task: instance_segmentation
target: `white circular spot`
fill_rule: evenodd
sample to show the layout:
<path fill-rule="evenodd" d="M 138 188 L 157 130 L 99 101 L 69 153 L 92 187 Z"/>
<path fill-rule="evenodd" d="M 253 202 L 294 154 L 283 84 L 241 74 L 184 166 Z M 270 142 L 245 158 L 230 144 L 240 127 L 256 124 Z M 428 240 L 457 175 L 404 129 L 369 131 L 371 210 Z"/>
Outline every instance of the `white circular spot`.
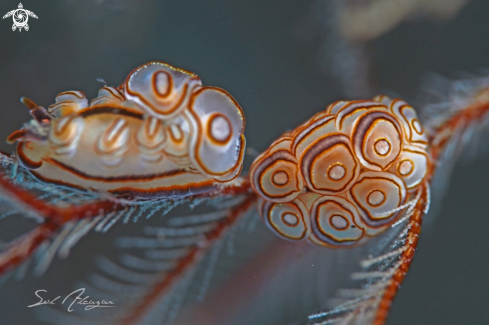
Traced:
<path fill-rule="evenodd" d="M 405 176 L 411 173 L 413 169 L 413 163 L 409 160 L 404 160 L 400 162 L 399 167 L 399 171 L 400 175 Z"/>
<path fill-rule="evenodd" d="M 328 173 L 328 177 L 333 180 L 340 180 L 345 176 L 346 172 L 346 170 L 344 166 L 340 164 L 336 164 L 329 168 Z"/>
<path fill-rule="evenodd" d="M 210 123 L 211 123 L 210 128 L 210 135 L 215 141 L 220 142 L 227 142 L 229 139 L 231 131 L 231 126 L 228 121 L 224 116 L 218 115 L 214 117 L 213 117 Z"/>
<path fill-rule="evenodd" d="M 289 213 L 287 213 L 283 215 L 283 220 L 286 225 L 291 226 L 296 226 L 299 222 L 299 220 L 297 216 L 293 214 Z"/>
<path fill-rule="evenodd" d="M 368 194 L 367 201 L 370 205 L 374 206 L 378 206 L 383 203 L 385 199 L 385 195 L 382 191 L 378 190 L 374 190 Z"/>
<path fill-rule="evenodd" d="M 419 134 L 422 134 L 423 133 L 423 129 L 421 123 L 418 121 L 420 120 L 414 119 L 412 122 L 413 129 Z"/>
<path fill-rule="evenodd" d="M 388 141 L 384 139 L 380 139 L 375 142 L 374 147 L 376 153 L 382 156 L 385 156 L 390 150 L 390 145 Z"/>
<path fill-rule="evenodd" d="M 277 185 L 281 186 L 285 185 L 289 182 L 289 178 L 287 173 L 283 171 L 277 171 L 277 172 L 273 174 L 273 182 Z"/>
<path fill-rule="evenodd" d="M 348 220 L 342 216 L 338 215 L 333 215 L 332 217 L 331 215 L 330 222 L 331 224 L 335 229 L 340 230 L 346 229 L 348 226 Z"/>

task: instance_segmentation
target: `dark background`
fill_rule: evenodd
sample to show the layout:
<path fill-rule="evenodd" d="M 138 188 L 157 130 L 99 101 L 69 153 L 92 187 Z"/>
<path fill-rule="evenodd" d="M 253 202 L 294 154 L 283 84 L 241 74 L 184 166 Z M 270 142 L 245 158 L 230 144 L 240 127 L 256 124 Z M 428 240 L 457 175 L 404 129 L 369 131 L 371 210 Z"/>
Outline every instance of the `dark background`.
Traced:
<path fill-rule="evenodd" d="M 338 74 L 338 61 L 332 61 L 332 56 L 348 58 L 348 49 L 335 45 L 334 10 L 323 1 L 217 1 L 95 0 L 85 1 L 23 1 L 24 8 L 37 14 L 39 19 L 29 18 L 29 32 L 11 32 L 12 18 L 0 20 L 0 136 L 5 137 L 29 119 L 28 110 L 19 103 L 19 96 L 26 96 L 45 107 L 53 103 L 55 95 L 64 90 L 82 90 L 92 99 L 102 85 L 95 79 L 100 76 L 110 85 L 117 86 L 134 67 L 152 60 L 161 60 L 199 74 L 205 85 L 222 87 L 231 93 L 245 110 L 247 146 L 262 152 L 281 133 L 296 126 L 334 100 L 358 97 L 363 93 L 382 91 L 410 98 L 418 95 L 422 78 L 428 71 L 450 76 L 462 71 L 475 73 L 489 67 L 489 1 L 471 0 L 452 20 L 440 21 L 421 16 L 402 23 L 389 32 L 365 45 L 364 51 L 370 59 L 368 84 L 371 90 L 352 87 L 355 82 L 362 81 L 362 73 L 353 66 L 341 67 L 353 77 L 345 82 L 344 75 Z M 480 156 L 471 162 L 457 165 L 439 214 L 427 216 L 433 223 L 423 231 L 414 263 L 394 304 L 388 324 L 489 324 L 489 278 L 489 243 L 488 157 Z M 9 312 L 0 306 L 0 316 L 4 319 L 22 319 L 23 309 Z M 18 7 L 17 1 L 1 0 L 0 15 Z M 2 300 L 17 299 L 23 294 L 1 290 Z M 14 148 L 2 142 L 0 149 L 9 152 Z"/>

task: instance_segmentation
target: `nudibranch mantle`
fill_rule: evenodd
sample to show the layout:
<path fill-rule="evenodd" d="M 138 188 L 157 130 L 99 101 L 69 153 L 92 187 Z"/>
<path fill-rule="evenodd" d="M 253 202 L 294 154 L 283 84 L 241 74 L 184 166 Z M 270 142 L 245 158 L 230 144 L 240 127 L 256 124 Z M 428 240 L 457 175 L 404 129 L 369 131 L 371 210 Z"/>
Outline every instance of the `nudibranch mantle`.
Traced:
<path fill-rule="evenodd" d="M 25 98 L 21 99 L 30 109 L 34 119 L 22 129 L 13 133 L 7 141 L 18 141 L 17 154 L 19 162 L 41 181 L 84 190 L 88 189 L 138 197 L 175 197 L 212 191 L 216 185 L 231 182 L 237 177 L 242 168 L 245 145 L 244 131 L 245 119 L 241 108 L 232 96 L 222 89 L 203 86 L 197 75 L 161 62 L 150 62 L 132 71 L 120 87 L 103 87 L 96 98 L 89 102 L 82 91 L 67 91 L 58 95 L 55 103 L 46 110 Z"/>
<path fill-rule="evenodd" d="M 398 220 L 403 211 L 409 208 L 408 202 L 414 198 L 422 184 L 426 183 L 430 162 L 430 158 L 427 152 L 428 140 L 414 109 L 403 100 L 378 96 L 371 100 L 349 101 L 338 101 L 328 106 L 325 111 L 318 113 L 293 131 L 284 134 L 272 144 L 268 150 L 256 158 L 250 169 L 251 186 L 260 197 L 259 211 L 262 218 L 270 229 L 282 238 L 293 241 L 307 240 L 318 245 L 333 247 L 353 246 L 360 243 L 370 236 L 376 235 Z"/>

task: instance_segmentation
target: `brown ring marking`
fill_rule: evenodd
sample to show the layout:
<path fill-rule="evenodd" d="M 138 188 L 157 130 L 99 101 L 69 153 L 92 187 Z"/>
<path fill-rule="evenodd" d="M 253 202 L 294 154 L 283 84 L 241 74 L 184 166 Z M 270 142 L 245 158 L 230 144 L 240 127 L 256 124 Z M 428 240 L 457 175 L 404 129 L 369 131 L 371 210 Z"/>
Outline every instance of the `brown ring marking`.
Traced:
<path fill-rule="evenodd" d="M 389 109 L 392 109 L 390 110 L 394 111 L 394 106 L 398 104 L 399 103 L 401 103 L 399 107 L 399 111 L 401 114 L 402 116 L 401 109 L 406 106 L 411 106 L 408 104 L 403 100 L 399 98 L 396 98 L 391 101 Z M 402 104 L 403 103 L 405 104 Z M 404 118 L 404 115 L 403 116 Z"/>
<path fill-rule="evenodd" d="M 385 192 L 379 189 L 375 189 L 370 191 L 369 191 L 366 197 L 366 203 L 370 206 L 374 208 L 383 205 L 387 199 L 387 196 Z M 368 197 L 374 192 L 381 192 L 383 195 L 383 200 L 379 203 L 375 205 L 370 203 Z"/>
<path fill-rule="evenodd" d="M 406 107 L 410 107 L 411 108 L 415 111 L 413 107 L 406 103 L 406 105 L 401 106 L 399 109 L 400 113 L 403 117 L 406 122 L 410 128 L 414 129 L 416 133 L 420 134 L 418 135 L 423 135 L 424 131 L 423 132 L 423 127 L 420 121 L 416 118 L 411 120 L 411 122 L 408 121 L 408 120 L 403 113 L 403 109 Z M 412 124 L 413 120 L 417 120 L 422 129 L 422 132 L 420 133 L 416 130 Z M 410 141 L 424 144 L 428 144 L 428 142 L 426 141 L 420 140 L 414 141 L 412 138 L 412 134 L 410 134 L 411 139 L 408 139 Z M 398 101 L 400 100 L 395 100 Z M 407 134 L 406 137 L 407 138 Z"/>
<path fill-rule="evenodd" d="M 241 149 L 239 153 L 238 162 L 242 162 L 233 168 L 233 169 L 238 171 L 233 171 L 228 173 L 233 174 L 235 175 L 232 178 L 225 180 L 222 181 L 215 179 L 215 182 L 222 183 L 226 183 L 231 181 L 237 178 L 240 174 L 243 168 L 243 165 L 244 149 Z M 244 135 L 241 135 L 239 139 L 240 144 L 240 148 L 244 147 L 245 139 Z"/>
<path fill-rule="evenodd" d="M 344 111 L 348 111 L 347 113 L 342 116 L 340 121 L 339 123 L 340 129 L 343 128 L 343 124 L 344 120 L 348 118 L 350 116 L 356 113 L 357 110 L 370 109 L 382 108 L 386 108 L 388 107 L 378 102 L 373 102 L 369 100 L 359 100 L 357 101 L 350 101 L 349 103 L 342 107 L 340 111 L 338 111 L 336 115 L 341 112 Z M 362 106 L 358 106 L 350 107 L 356 104 L 362 104 L 360 103 L 364 103 L 366 104 Z"/>
<path fill-rule="evenodd" d="M 271 195 L 266 192 L 263 188 L 262 182 L 259 182 L 260 188 L 263 194 L 264 192 L 268 198 L 283 198 L 297 191 L 297 187 L 292 190 L 284 194 L 278 195 Z M 267 172 L 269 170 L 275 168 L 276 164 L 277 164 L 282 161 L 284 161 L 291 162 L 295 164 L 295 162 L 285 159 L 279 159 L 281 158 L 274 160 L 273 162 L 268 165 L 264 167 L 262 173 L 260 173 L 260 176 Z M 290 177 L 289 177 L 289 181 L 287 184 L 283 185 L 277 185 L 278 188 L 282 188 L 287 186 L 290 182 Z M 272 184 L 276 184 L 273 180 L 273 175 L 275 175 L 275 173 L 273 173 L 272 178 Z M 261 176 L 259 179 L 262 180 Z M 288 174 L 287 172 L 287 176 L 290 176 Z"/>
<path fill-rule="evenodd" d="M 175 105 L 169 109 L 163 112 L 150 103 L 143 97 L 138 93 L 135 93 L 130 90 L 129 87 L 130 86 L 126 87 L 126 91 L 131 95 L 139 98 L 145 105 L 149 107 L 155 112 L 159 114 L 165 115 L 169 115 L 173 113 L 179 109 L 184 101 L 188 91 L 188 83 L 186 83 L 183 88 L 183 90 L 182 94 Z"/>
<path fill-rule="evenodd" d="M 397 167 L 397 171 L 401 177 L 405 177 L 409 176 L 413 173 L 415 169 L 415 165 L 414 163 L 411 159 L 407 158 L 405 158 L 399 162 Z M 406 174 L 402 174 L 400 171 L 401 164 L 406 161 L 412 162 L 411 163 L 412 167 L 410 172 Z"/>
<path fill-rule="evenodd" d="M 355 164 L 352 177 L 353 178 L 355 174 L 354 171 L 357 166 L 357 163 L 354 155 L 353 155 L 349 146 L 349 138 L 343 134 L 339 133 L 331 133 L 333 134 L 328 134 L 316 140 L 313 144 L 309 146 L 307 151 L 301 158 L 299 162 L 299 167 L 306 183 L 310 183 L 307 180 L 313 185 L 312 181 L 310 175 L 312 175 L 312 167 L 319 154 L 328 149 L 336 145 L 341 144 L 345 146 L 348 149 Z M 338 192 L 342 191 L 351 183 L 351 179 L 346 182 L 346 183 L 341 189 L 335 190 L 328 189 L 328 191 L 334 192 Z M 312 188 L 316 189 L 316 187 L 312 186 Z M 346 173 L 349 171 L 345 169 Z"/>
<path fill-rule="evenodd" d="M 289 212 L 284 212 L 283 214 L 282 212 L 281 218 L 282 222 L 286 225 L 292 227 L 294 227 L 298 225 L 300 220 L 300 217 L 296 216 L 296 215 Z M 288 214 L 290 214 L 295 216 L 296 218 L 296 223 L 292 224 L 286 221 L 284 217 Z"/>
<path fill-rule="evenodd" d="M 342 107 L 342 108 L 349 103 L 342 100 L 337 100 L 339 101 L 336 101 L 327 106 L 325 110 L 326 113 L 329 114 L 336 115 L 332 113 L 331 113 L 330 109 L 331 109 L 341 102 L 345 102 L 345 103 Z M 320 113 L 317 113 L 313 116 L 315 116 L 321 113 L 320 111 Z"/>
<path fill-rule="evenodd" d="M 261 179 L 261 175 L 266 172 L 266 170 L 272 166 L 280 160 L 290 162 L 296 165 L 295 158 L 290 152 L 283 150 L 278 150 L 260 161 L 259 162 L 257 167 L 254 171 L 252 175 L 252 186 L 255 190 L 255 191 L 259 193 L 263 193 L 267 197 L 272 197 L 266 193 L 262 186 Z M 279 197 L 283 197 L 291 194 L 291 193 L 296 191 L 295 190 L 290 193 L 286 194 L 282 196 L 276 196 Z M 298 174 L 296 177 L 300 177 Z"/>
<path fill-rule="evenodd" d="M 165 99 L 173 92 L 173 78 L 168 72 L 161 70 L 158 71 L 154 72 L 152 78 L 152 88 L 154 93 L 155 93 L 158 98 Z M 157 78 L 160 73 L 166 74 L 168 82 L 168 87 L 166 93 L 162 94 L 157 87 L 156 82 L 157 84 Z"/>
<path fill-rule="evenodd" d="M 411 122 L 410 121 L 405 115 L 403 111 L 406 108 L 411 108 L 413 107 L 401 99 L 397 99 L 392 103 L 396 103 L 396 104 L 400 102 L 401 104 L 398 109 L 399 113 L 402 117 L 404 120 L 404 122 L 409 126 L 407 127 L 411 126 Z M 410 140 L 409 138 L 408 140 Z M 403 103 L 405 104 L 402 104 Z"/>
<path fill-rule="evenodd" d="M 346 166 L 345 168 L 344 164 L 338 162 L 329 166 L 327 170 L 326 174 L 331 181 L 340 181 L 346 176 L 347 172 L 348 172 Z M 330 177 L 329 173 L 331 168 L 335 167 L 336 166 L 340 166 L 344 168 L 345 173 L 342 177 L 338 179 L 334 179 Z"/>
<path fill-rule="evenodd" d="M 331 227 L 334 229 L 339 231 L 347 229 L 350 227 L 350 223 L 348 219 L 343 216 L 338 214 L 335 214 L 331 216 L 328 221 Z M 337 216 L 343 218 L 345 220 L 346 220 L 347 225 L 345 227 L 341 228 L 336 227 L 332 222 L 332 218 L 334 217 Z"/>
<path fill-rule="evenodd" d="M 277 204 L 265 200 L 262 206 L 262 212 L 265 217 L 264 220 L 266 225 L 272 228 L 278 233 L 282 236 L 294 241 L 300 240 L 304 239 L 304 237 L 307 232 L 307 226 L 304 227 L 304 231 L 302 233 L 299 238 L 293 238 L 288 236 L 281 231 L 276 227 L 274 223 L 270 222 L 270 213 L 271 209 Z M 302 214 L 298 206 L 290 202 L 284 204 L 289 204 L 295 206 L 297 209 Z M 303 217 L 298 220 L 302 219 L 302 221 L 304 217 Z"/>
<path fill-rule="evenodd" d="M 312 220 L 311 224 L 312 232 L 320 241 L 328 244 L 338 246 L 338 245 L 343 246 L 350 246 L 356 243 L 359 240 L 353 239 L 355 240 L 345 240 L 339 241 L 334 237 L 329 234 L 325 233 L 319 226 L 319 222 L 318 218 L 320 217 L 318 213 L 319 207 L 325 203 L 330 202 L 340 207 L 341 209 L 346 211 L 351 214 L 347 208 L 343 206 L 339 203 L 335 201 L 326 201 L 320 203 L 316 208 L 315 206 L 315 211 L 311 211 L 311 215 L 316 215 Z M 354 221 L 353 214 L 352 216 L 351 216 Z"/>
<path fill-rule="evenodd" d="M 316 154 L 311 163 L 310 164 L 308 172 L 308 176 L 313 174 L 312 168 L 314 168 L 311 166 L 315 165 L 316 160 L 320 159 L 322 157 L 320 157 Z M 336 192 L 344 190 L 344 188 L 348 186 L 349 182 L 347 181 L 346 183 L 341 189 L 335 190 L 328 189 L 328 191 L 332 191 Z M 341 181 L 344 177 L 338 180 L 333 180 L 335 179 L 330 178 L 329 174 L 327 174 L 328 179 L 330 179 L 333 181 Z M 316 189 L 315 185 L 312 180 L 313 179 L 309 177 L 308 179 L 311 179 L 311 185 L 313 185 L 313 188 Z M 345 176 L 347 172 L 348 172 L 346 168 L 345 169 Z M 332 147 L 330 147 L 324 150 L 328 150 Z M 333 144 L 333 146 L 336 146 L 338 144 Z M 350 149 L 349 148 L 343 145 L 345 147 L 348 149 Z M 329 173 L 329 169 L 328 167 L 328 171 Z M 321 153 L 324 151 L 319 152 Z M 355 166 L 356 168 L 356 163 Z"/>
<path fill-rule="evenodd" d="M 215 113 L 211 115 L 212 116 L 208 119 L 207 126 L 207 136 L 209 140 L 213 143 L 217 145 L 226 145 L 231 139 L 233 135 L 233 129 L 231 124 L 229 120 L 224 114 L 219 113 Z M 227 137 L 223 140 L 221 140 L 215 139 L 212 133 L 211 126 L 212 128 L 212 123 L 217 117 L 221 117 L 225 119 L 228 124 L 230 131 Z"/>
<path fill-rule="evenodd" d="M 365 214 L 369 220 L 362 218 L 362 213 L 360 213 L 360 216 L 364 222 L 367 227 L 374 229 L 382 228 L 391 223 L 397 216 L 402 210 L 392 213 L 394 214 L 390 217 L 378 220 L 373 219 L 369 212 L 362 208 L 362 206 L 358 200 L 356 199 L 355 195 L 351 195 L 357 204 L 359 210 L 362 210 Z M 375 180 L 379 178 L 384 179 L 395 184 L 398 188 L 398 192 L 399 198 L 402 198 L 401 194 L 401 188 L 395 182 L 390 179 L 381 177 L 364 177 L 357 183 L 359 183 L 366 179 L 373 179 Z"/>
<path fill-rule="evenodd" d="M 194 132 L 197 137 L 196 141 L 196 145 L 194 147 L 194 155 L 195 159 L 201 168 L 207 173 L 213 175 L 219 176 L 224 175 L 229 173 L 237 167 L 237 165 L 241 165 L 242 169 L 242 159 L 238 159 L 235 165 L 231 167 L 227 170 L 223 172 L 219 173 L 211 172 L 202 162 L 199 157 L 200 157 L 198 150 L 201 146 L 203 141 L 202 136 L 202 126 L 200 122 L 200 118 L 197 113 L 192 110 L 193 102 L 200 92 L 210 89 L 220 92 L 227 96 L 235 105 L 238 111 L 238 115 L 240 115 L 243 123 L 242 130 L 239 132 L 241 140 L 239 144 L 240 154 L 240 158 L 242 158 L 244 153 L 244 137 L 243 133 L 245 128 L 245 119 L 244 114 L 240 106 L 237 102 L 229 93 L 222 89 L 217 87 L 213 87 L 207 86 L 200 89 L 193 94 L 188 105 L 190 114 L 192 115 L 197 122 L 197 130 Z M 192 125 L 191 123 L 188 124 Z"/>
<path fill-rule="evenodd" d="M 169 64 L 161 61 L 152 61 L 145 64 L 139 66 L 132 70 L 128 75 L 124 81 L 118 88 L 120 89 L 124 89 L 124 85 L 126 85 L 133 74 L 145 68 L 155 64 L 162 65 L 174 71 L 180 72 L 185 74 L 189 76 L 191 78 L 189 79 L 194 79 L 199 80 L 198 76 L 195 74 L 187 70 L 179 68 L 176 68 Z"/>
<path fill-rule="evenodd" d="M 184 92 L 177 104 L 175 106 L 165 113 L 162 113 L 156 108 L 145 100 L 143 96 L 142 98 L 139 93 L 133 93 L 129 87 L 129 82 L 134 73 L 138 73 L 141 70 L 153 64 L 158 64 L 163 65 L 170 69 L 183 73 L 191 77 L 189 80 L 200 80 L 197 75 L 186 70 L 182 69 L 176 68 L 166 63 L 159 61 L 153 61 L 138 67 L 131 71 L 128 76 L 124 82 L 121 86 L 130 94 L 138 98 L 146 105 L 152 109 L 159 114 L 166 115 L 172 114 L 176 110 L 177 110 L 183 101 L 187 92 L 188 82 L 184 85 Z"/>
<path fill-rule="evenodd" d="M 402 133 L 400 129 L 399 123 L 395 117 L 390 114 L 386 112 L 368 112 L 361 116 L 360 117 L 358 122 L 355 126 L 353 132 L 352 143 L 354 151 L 360 151 L 362 154 L 364 159 L 369 163 L 377 166 L 381 168 L 383 167 L 375 163 L 371 162 L 367 159 L 364 151 L 365 145 L 365 135 L 371 127 L 374 121 L 383 117 L 388 117 L 384 119 L 391 122 L 397 130 L 400 140 L 400 146 L 398 155 L 394 157 L 391 163 L 399 156 L 402 151 L 402 143 L 403 145 L 402 137 Z M 358 144 L 360 144 L 360 150 L 358 150 Z M 390 164 L 389 164 L 384 168 L 387 169 Z M 391 119 L 396 123 L 392 123 Z M 356 131 L 359 130 L 359 132 Z"/>
<path fill-rule="evenodd" d="M 400 102 L 405 104 L 401 104 L 398 109 L 400 114 L 403 118 L 407 125 L 410 127 L 412 126 L 410 119 L 408 119 L 405 115 L 403 111 L 406 108 L 410 108 L 414 110 L 414 108 L 410 105 L 402 100 L 398 99 L 396 99 L 395 102 L 396 103 Z M 409 138 L 408 140 L 410 140 Z M 412 135 L 411 136 L 412 138 Z"/>
<path fill-rule="evenodd" d="M 383 138 L 378 138 L 374 143 L 374 149 L 375 153 L 381 157 L 385 157 L 389 155 L 391 153 L 393 145 L 387 140 L 389 139 Z M 388 143 L 389 149 L 385 154 L 381 154 L 376 150 L 375 146 L 379 141 L 383 141 L 382 140 Z"/>
<path fill-rule="evenodd" d="M 313 122 L 313 123 L 309 125 L 309 124 L 303 126 L 301 131 L 306 130 L 304 129 L 309 128 L 310 129 L 306 133 L 298 135 L 295 132 L 294 135 L 297 135 L 294 140 L 292 144 L 292 151 L 296 156 L 297 154 L 297 147 L 306 139 L 310 137 L 311 133 L 312 133 L 318 128 L 331 121 L 335 117 L 332 115 L 330 116 L 326 116 L 323 118 Z"/>
<path fill-rule="evenodd" d="M 272 180 L 273 184 L 277 186 L 278 187 L 284 187 L 288 185 L 290 181 L 290 177 L 286 170 L 277 170 L 272 176 Z M 279 184 L 276 182 L 275 181 L 275 175 L 278 173 L 285 173 L 286 177 L 287 177 L 287 181 L 283 184 Z"/>
<path fill-rule="evenodd" d="M 401 147 L 397 156 L 392 159 L 391 163 L 390 163 L 384 168 L 382 168 L 382 166 L 375 162 L 367 158 L 366 149 L 367 148 L 365 135 L 375 126 L 375 120 L 373 123 L 369 125 L 367 130 L 365 131 L 364 136 L 362 142 L 362 155 L 365 160 L 369 163 L 377 166 L 381 168 L 382 169 L 387 169 L 392 163 L 400 154 L 402 150 L 402 144 L 403 142 L 401 137 L 400 141 L 400 145 Z M 388 142 L 390 147 L 389 150 L 389 154 L 391 151 L 393 146 L 392 144 Z M 383 157 L 377 153 L 376 154 L 381 157 Z M 387 157 L 387 154 L 384 156 Z M 374 150 L 376 152 L 375 147 Z"/>
<path fill-rule="evenodd" d="M 424 132 L 423 133 L 423 128 L 421 122 L 416 118 L 415 118 L 411 120 L 411 125 L 413 129 L 418 135 L 422 135 Z M 414 123 L 416 122 L 417 122 L 417 123 L 421 129 L 421 131 L 418 131 Z"/>

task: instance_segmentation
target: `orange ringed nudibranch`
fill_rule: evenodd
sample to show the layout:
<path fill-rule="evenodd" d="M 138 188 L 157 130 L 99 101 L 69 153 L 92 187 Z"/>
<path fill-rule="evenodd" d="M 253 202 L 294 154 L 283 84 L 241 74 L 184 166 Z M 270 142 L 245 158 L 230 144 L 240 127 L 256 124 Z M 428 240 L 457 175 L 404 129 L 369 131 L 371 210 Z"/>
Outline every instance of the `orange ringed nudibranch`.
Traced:
<path fill-rule="evenodd" d="M 244 130 L 245 119 L 241 108 L 231 95 L 219 88 L 203 86 L 197 75 L 161 62 L 151 62 L 134 69 L 119 88 L 104 86 L 90 104 L 82 91 L 68 91 L 57 95 L 55 104 L 46 109 L 25 98 L 21 99 L 31 110 L 32 120 L 22 129 L 11 134 L 7 141 L 19 141 L 17 148 L 17 160 L 35 177 L 44 182 L 81 189 L 87 189 L 137 197 L 172 197 L 212 191 L 217 184 L 234 180 L 241 171 L 245 146 Z"/>
<path fill-rule="evenodd" d="M 251 186 L 259 196 L 259 211 L 262 218 L 270 229 L 282 238 L 293 241 L 307 240 L 320 246 L 339 247 L 351 246 L 361 243 L 370 236 L 375 236 L 397 221 L 418 193 L 421 186 L 427 185 L 430 158 L 427 152 L 428 139 L 414 109 L 407 103 L 399 99 L 392 100 L 386 96 L 378 96 L 371 100 L 335 102 L 291 132 L 286 133 L 273 143 L 268 150 L 256 158 L 250 169 Z"/>
<path fill-rule="evenodd" d="M 29 107 L 34 118 L 22 129 L 10 134 L 8 142 L 18 141 L 17 156 L 19 163 L 39 180 L 57 185 L 142 198 L 159 197 L 176 197 L 213 192 L 220 183 L 231 184 L 241 171 L 245 146 L 244 130 L 245 118 L 239 105 L 227 92 L 219 88 L 203 86 L 197 75 L 161 62 L 151 62 L 133 70 L 120 87 L 103 87 L 90 103 L 82 91 L 69 91 L 58 94 L 55 103 L 46 109 L 25 98 L 21 101 Z M 377 95 L 373 100 L 337 101 L 292 131 L 284 134 L 253 162 L 250 172 L 251 187 L 259 195 L 258 208 L 262 218 L 270 229 L 284 239 L 295 241 L 307 240 L 320 246 L 343 247 L 361 243 L 370 236 L 375 236 L 397 221 L 427 182 L 431 162 L 427 151 L 428 139 L 414 109 L 404 101 Z"/>

